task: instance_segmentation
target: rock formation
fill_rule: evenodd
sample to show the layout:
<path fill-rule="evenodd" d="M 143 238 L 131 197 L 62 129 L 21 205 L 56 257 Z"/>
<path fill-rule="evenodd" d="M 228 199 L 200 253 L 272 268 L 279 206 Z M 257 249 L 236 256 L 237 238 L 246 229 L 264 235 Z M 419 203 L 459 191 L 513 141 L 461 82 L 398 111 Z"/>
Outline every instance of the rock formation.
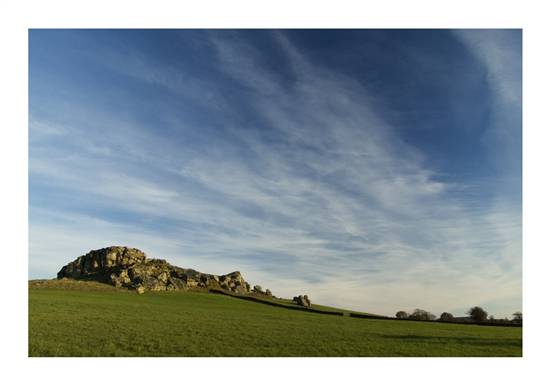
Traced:
<path fill-rule="evenodd" d="M 293 298 L 293 302 L 301 306 L 308 307 L 312 306 L 311 305 L 311 302 L 308 297 L 307 295 L 300 295 L 298 296 Z"/>
<path fill-rule="evenodd" d="M 162 259 L 150 259 L 141 251 L 137 249 L 118 246 L 112 246 L 103 249 L 93 250 L 64 266 L 57 274 L 58 279 L 66 278 L 94 280 L 111 284 L 117 287 L 124 287 L 134 289 L 140 294 L 146 291 L 182 290 L 197 288 L 212 288 L 221 289 L 236 293 L 246 294 L 251 292 L 250 286 L 238 271 L 223 275 L 215 275 L 202 273 L 192 269 L 186 269 L 174 266 Z"/>
<path fill-rule="evenodd" d="M 259 285 L 255 285 L 252 290 L 254 293 L 261 294 L 266 294 L 263 291 L 261 286 Z"/>

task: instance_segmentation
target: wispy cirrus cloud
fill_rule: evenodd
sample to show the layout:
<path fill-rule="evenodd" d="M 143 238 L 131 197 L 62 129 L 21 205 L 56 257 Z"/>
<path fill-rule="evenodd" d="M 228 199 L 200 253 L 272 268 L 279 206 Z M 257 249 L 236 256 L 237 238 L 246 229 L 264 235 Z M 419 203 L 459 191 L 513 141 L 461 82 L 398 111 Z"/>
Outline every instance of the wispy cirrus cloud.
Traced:
<path fill-rule="evenodd" d="M 515 30 L 460 30 L 455 32 L 455 36 L 468 48 L 470 53 L 482 64 L 486 72 L 486 79 L 491 92 L 491 115 L 484 137 L 485 144 L 494 161 L 494 165 L 499 168 L 509 178 L 514 178 L 512 182 L 505 180 L 508 186 L 503 186 L 503 190 L 510 189 L 516 194 L 521 194 L 522 124 L 522 51 L 521 31 Z"/>
<path fill-rule="evenodd" d="M 69 104 L 64 111 L 71 116 L 70 123 L 37 117 L 31 119 L 30 177 L 38 186 L 31 194 L 31 268 L 44 275 L 66 259 L 65 250 L 78 254 L 107 243 L 131 244 L 181 265 L 218 273 L 240 269 L 249 280 L 271 288 L 277 295 L 290 296 L 306 291 L 318 302 L 391 315 L 400 308 L 424 307 L 434 312 L 449 310 L 460 313 L 473 304 L 508 302 L 521 305 L 521 225 L 516 208 L 506 200 L 495 200 L 479 206 L 459 193 L 469 186 L 440 179 L 421 151 L 405 142 L 370 102 L 376 96 L 352 78 L 313 62 L 282 32 L 274 32 L 271 40 L 285 60 L 292 81 L 281 82 L 281 76 L 264 66 L 266 54 L 238 33 L 229 36 L 219 32 L 206 35 L 219 73 L 232 81 L 225 87 L 203 77 L 198 84 L 190 74 L 149 62 L 143 55 L 103 56 L 103 67 L 174 94 L 174 105 L 159 109 L 174 112 L 158 119 L 170 135 L 159 135 L 154 127 L 123 114 L 104 113 L 93 107 Z M 211 106 L 211 114 L 227 119 L 221 131 L 212 131 L 217 122 L 205 120 L 193 125 L 176 110 L 182 105 L 177 95 L 187 95 L 208 109 L 208 100 L 221 100 Z M 53 190 L 69 199 L 69 207 L 47 200 L 43 192 Z M 240 84 L 244 91 L 234 101 L 228 96 L 226 87 Z M 251 115 L 248 120 L 233 119 L 242 104 Z M 197 141 L 197 130 L 220 133 Z M 131 66 L 119 66 L 121 60 L 130 60 Z"/>

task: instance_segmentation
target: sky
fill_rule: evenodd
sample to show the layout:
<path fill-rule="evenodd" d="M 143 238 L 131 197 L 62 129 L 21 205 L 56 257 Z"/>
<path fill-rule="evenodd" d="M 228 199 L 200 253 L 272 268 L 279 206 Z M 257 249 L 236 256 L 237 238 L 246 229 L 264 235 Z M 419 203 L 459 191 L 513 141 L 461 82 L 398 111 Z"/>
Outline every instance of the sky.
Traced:
<path fill-rule="evenodd" d="M 317 303 L 388 315 L 420 308 L 438 315 L 445 311 L 461 317 L 472 306 L 481 306 L 496 317 L 509 317 L 522 308 L 522 30 L 307 30 L 29 30 L 29 278 L 53 278 L 63 265 L 93 249 L 114 245 L 134 247 L 176 265 L 214 274 L 240 270 L 246 280 L 286 298 L 305 293 Z"/>

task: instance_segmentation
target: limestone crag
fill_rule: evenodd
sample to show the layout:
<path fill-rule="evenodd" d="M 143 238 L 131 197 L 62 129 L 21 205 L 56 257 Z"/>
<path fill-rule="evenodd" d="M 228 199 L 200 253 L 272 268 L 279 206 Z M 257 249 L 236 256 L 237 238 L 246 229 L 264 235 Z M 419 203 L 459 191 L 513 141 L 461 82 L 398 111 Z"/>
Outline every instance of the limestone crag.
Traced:
<path fill-rule="evenodd" d="M 202 273 L 192 269 L 187 269 L 174 266 L 162 259 L 150 259 L 141 251 L 137 249 L 118 246 L 113 246 L 102 249 L 93 250 L 64 266 L 57 274 L 57 278 L 86 279 L 109 283 L 115 286 L 134 289 L 139 293 L 146 291 L 182 290 L 198 288 L 210 288 L 221 289 L 237 293 L 250 293 L 250 286 L 238 271 L 223 275 L 215 275 Z"/>

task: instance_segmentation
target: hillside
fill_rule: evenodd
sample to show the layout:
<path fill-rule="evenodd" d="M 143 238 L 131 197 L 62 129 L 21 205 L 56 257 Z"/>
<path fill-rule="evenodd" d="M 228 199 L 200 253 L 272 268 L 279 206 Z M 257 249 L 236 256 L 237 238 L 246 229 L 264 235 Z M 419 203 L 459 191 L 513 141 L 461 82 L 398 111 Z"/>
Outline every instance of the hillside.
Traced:
<path fill-rule="evenodd" d="M 297 311 L 200 291 L 155 291 L 137 295 L 131 291 L 92 281 L 65 280 L 31 281 L 29 285 L 29 356 L 522 356 L 522 329 L 485 326 L 361 319 Z"/>
<path fill-rule="evenodd" d="M 163 259 L 150 259 L 139 249 L 122 246 L 111 246 L 96 250 L 93 250 L 62 267 L 57 274 L 57 280 L 75 280 L 108 284 L 118 288 L 134 290 L 139 294 L 149 291 L 177 291 L 181 290 L 210 291 L 228 295 L 238 296 L 243 299 L 254 300 L 277 306 L 310 311 L 330 313 L 331 309 L 312 306 L 307 295 L 298 295 L 293 301 L 275 297 L 269 289 L 264 290 L 258 285 L 251 287 L 238 270 L 224 275 L 217 275 L 204 273 L 188 268 L 183 268 L 172 265 Z"/>

